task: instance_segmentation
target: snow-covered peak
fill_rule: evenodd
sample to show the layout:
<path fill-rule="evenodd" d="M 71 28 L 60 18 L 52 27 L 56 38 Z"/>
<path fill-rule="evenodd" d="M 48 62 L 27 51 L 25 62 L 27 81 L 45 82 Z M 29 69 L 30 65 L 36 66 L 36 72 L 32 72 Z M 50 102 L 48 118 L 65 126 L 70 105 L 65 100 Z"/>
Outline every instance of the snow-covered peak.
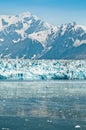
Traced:
<path fill-rule="evenodd" d="M 34 17 L 34 20 L 38 21 L 36 20 L 40 20 L 36 15 L 32 15 L 33 19 Z"/>
<path fill-rule="evenodd" d="M 75 30 L 76 30 L 80 28 L 84 30 L 86 33 L 86 26 L 84 25 L 76 24 L 75 28 L 74 26 Z"/>
<path fill-rule="evenodd" d="M 33 15 L 29 12 L 26 12 L 22 13 L 18 15 L 15 15 L 18 17 L 22 19 L 25 18 L 29 18 Z"/>
<path fill-rule="evenodd" d="M 79 46 L 82 46 L 82 50 L 83 48 L 84 50 L 83 54 L 85 54 L 86 50 L 84 47 L 86 44 L 86 26 L 79 25 L 74 22 L 74 23 L 65 24 L 60 26 L 61 27 L 54 26 L 48 23 L 43 21 L 39 18 L 37 16 L 33 15 L 29 12 L 25 12 L 18 15 L 1 15 L 0 18 L 0 57 L 2 58 L 8 56 L 12 57 L 10 58 L 17 58 L 15 57 L 23 58 L 21 57 L 30 58 L 50 58 L 50 57 L 55 59 L 57 58 L 61 58 L 72 57 L 70 54 L 72 54 L 73 50 L 71 49 L 78 49 Z M 67 49 L 68 51 L 69 49 L 71 53 L 67 52 L 67 55 L 66 54 Z M 76 56 L 78 56 L 78 53 L 76 53 Z M 84 46 L 81 45 L 84 44 Z M 70 56 L 68 56 L 69 53 Z"/>
<path fill-rule="evenodd" d="M 26 12 L 22 13 L 18 15 L 0 15 L 0 30 L 2 30 L 6 27 L 10 26 L 12 24 L 17 24 L 19 22 L 23 24 L 26 23 L 28 24 L 28 27 L 31 23 L 31 26 L 36 26 L 34 27 L 39 26 L 41 27 L 39 28 L 45 29 L 43 31 L 46 29 L 51 29 L 52 28 L 57 30 L 57 27 L 49 24 L 49 23 L 43 21 L 39 18 L 37 16 L 33 15 L 29 12 Z M 38 31 L 40 31 L 39 29 Z"/>
<path fill-rule="evenodd" d="M 31 16 L 33 15 L 29 12 L 25 12 L 23 13 L 22 13 L 18 15 L 0 15 L 0 30 L 3 30 L 5 26 L 6 27 L 7 27 L 11 25 L 11 24 L 15 24 L 19 22 L 24 23 L 24 22 L 26 18 L 27 22 L 31 19 L 29 18 L 33 18 L 32 17 L 36 20 L 37 19 L 36 16 Z"/>
<path fill-rule="evenodd" d="M 26 12 L 22 13 L 18 15 L 19 14 L 15 15 L 1 15 L 0 18 L 0 30 L 6 33 L 3 34 L 9 35 L 9 33 L 13 33 L 12 34 L 10 37 L 12 41 L 14 43 L 20 42 L 26 39 L 27 38 L 29 38 L 33 40 L 37 40 L 39 42 L 44 46 L 46 45 L 46 41 L 49 35 L 53 32 L 53 33 L 55 32 L 56 33 L 58 29 L 58 27 L 56 26 L 54 26 L 48 23 L 43 21 L 39 18 L 37 16 L 33 15 L 29 12 Z M 13 38 L 11 38 L 12 35 Z M 3 37 L 0 38 L 3 39 Z"/>
<path fill-rule="evenodd" d="M 76 24 L 78 23 L 74 22 L 72 23 L 62 24 L 60 28 L 63 32 L 62 33 L 63 35 L 65 31 L 67 31 L 71 30 L 76 31 L 80 29 L 81 29 L 86 32 L 86 26 L 84 25 Z"/>

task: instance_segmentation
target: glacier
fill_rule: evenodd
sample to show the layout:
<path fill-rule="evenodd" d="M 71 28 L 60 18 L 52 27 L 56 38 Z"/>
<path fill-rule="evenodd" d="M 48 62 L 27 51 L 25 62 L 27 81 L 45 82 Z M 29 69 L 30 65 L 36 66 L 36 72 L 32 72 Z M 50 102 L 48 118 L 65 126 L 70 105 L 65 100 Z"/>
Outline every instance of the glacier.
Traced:
<path fill-rule="evenodd" d="M 40 81 L 41 80 L 61 80 L 61 79 L 66 80 L 70 80 L 81 79 L 79 80 L 84 79 L 82 80 L 86 79 L 86 60 L 35 60 L 19 59 L 14 59 L 16 60 L 10 59 L 0 59 L 0 80 L 9 80 L 7 81 L 11 80 L 32 81 L 36 80 Z"/>

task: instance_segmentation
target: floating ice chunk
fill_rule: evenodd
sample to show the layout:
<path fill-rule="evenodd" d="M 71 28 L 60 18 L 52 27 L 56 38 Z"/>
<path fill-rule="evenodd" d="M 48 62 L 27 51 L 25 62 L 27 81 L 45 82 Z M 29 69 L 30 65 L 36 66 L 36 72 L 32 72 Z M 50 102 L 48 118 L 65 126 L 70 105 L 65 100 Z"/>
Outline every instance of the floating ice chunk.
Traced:
<path fill-rule="evenodd" d="M 9 130 L 9 128 L 2 128 L 2 130 Z"/>
<path fill-rule="evenodd" d="M 47 120 L 48 123 L 52 123 L 52 120 Z"/>
<path fill-rule="evenodd" d="M 3 42 L 5 40 L 2 38 L 0 38 L 0 42 Z"/>
<path fill-rule="evenodd" d="M 82 127 L 80 125 L 76 125 L 75 128 L 78 129 Z"/>

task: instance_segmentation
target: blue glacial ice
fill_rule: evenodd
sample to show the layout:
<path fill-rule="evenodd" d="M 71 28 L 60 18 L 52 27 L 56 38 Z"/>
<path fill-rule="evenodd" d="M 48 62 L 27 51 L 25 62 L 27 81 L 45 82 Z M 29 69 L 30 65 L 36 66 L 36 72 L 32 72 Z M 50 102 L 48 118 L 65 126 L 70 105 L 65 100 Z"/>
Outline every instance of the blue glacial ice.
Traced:
<path fill-rule="evenodd" d="M 22 60 L 24 59 L 19 60 L 19 59 L 14 60 L 8 59 L 10 60 L 4 60 L 6 59 L 2 60 L 1 58 L 0 63 L 0 79 L 3 80 L 51 80 L 66 79 L 70 80 L 75 79 L 86 79 L 86 61 L 84 60 L 73 60 L 75 61 L 71 60 Z"/>

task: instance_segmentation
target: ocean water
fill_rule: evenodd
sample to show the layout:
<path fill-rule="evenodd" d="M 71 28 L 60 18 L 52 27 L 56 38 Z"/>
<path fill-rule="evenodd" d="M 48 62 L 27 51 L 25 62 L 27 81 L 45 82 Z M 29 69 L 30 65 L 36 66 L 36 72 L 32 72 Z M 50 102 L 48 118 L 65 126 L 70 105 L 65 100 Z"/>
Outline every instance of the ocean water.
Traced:
<path fill-rule="evenodd" d="M 30 82 L 0 82 L 0 130 L 86 130 L 86 81 L 66 81 L 60 80 L 62 81 L 42 81 L 36 82 L 38 81 Z"/>

